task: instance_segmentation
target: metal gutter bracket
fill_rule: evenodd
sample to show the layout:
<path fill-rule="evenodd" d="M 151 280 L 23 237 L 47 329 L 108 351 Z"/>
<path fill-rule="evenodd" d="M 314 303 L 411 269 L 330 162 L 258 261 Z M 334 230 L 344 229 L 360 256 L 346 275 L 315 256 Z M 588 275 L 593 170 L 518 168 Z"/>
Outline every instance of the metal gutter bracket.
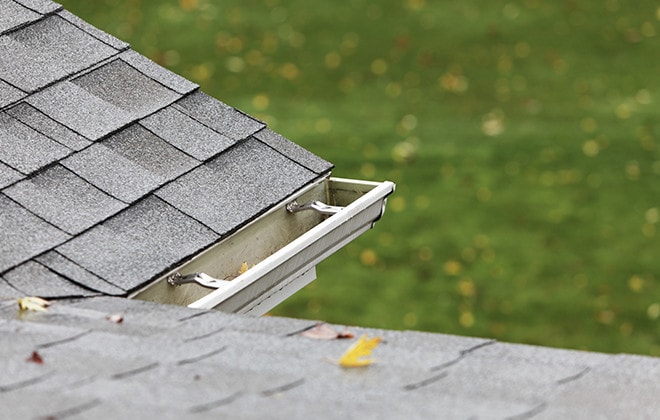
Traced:
<path fill-rule="evenodd" d="M 320 201 L 313 201 L 300 205 L 296 200 L 286 205 L 287 211 L 291 213 L 296 213 L 302 211 L 308 210 L 312 210 L 316 211 L 321 214 L 326 215 L 333 215 L 344 209 L 344 207 L 334 206 L 328 205 Z"/>
<path fill-rule="evenodd" d="M 167 277 L 167 283 L 172 286 L 180 286 L 184 284 L 195 283 L 201 286 L 212 289 L 218 289 L 229 284 L 229 280 L 214 278 L 204 273 L 197 272 L 185 275 L 181 275 L 178 271 Z"/>

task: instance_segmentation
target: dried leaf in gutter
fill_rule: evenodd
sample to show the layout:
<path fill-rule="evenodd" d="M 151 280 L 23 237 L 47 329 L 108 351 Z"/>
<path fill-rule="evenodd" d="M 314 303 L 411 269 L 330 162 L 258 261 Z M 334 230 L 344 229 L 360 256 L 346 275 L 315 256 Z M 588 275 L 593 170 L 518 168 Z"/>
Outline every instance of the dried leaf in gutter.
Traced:
<path fill-rule="evenodd" d="M 247 262 L 243 262 L 238 272 L 238 274 L 239 276 L 243 274 L 250 269 Z"/>
<path fill-rule="evenodd" d="M 24 311 L 46 311 L 46 308 L 52 304 L 48 301 L 38 297 L 24 297 L 17 300 L 18 301 L 19 310 Z"/>
<path fill-rule="evenodd" d="M 28 362 L 39 364 L 43 364 L 43 359 L 40 354 L 36 351 L 33 351 L 30 357 L 29 357 L 25 360 Z"/>
<path fill-rule="evenodd" d="M 343 332 L 338 332 L 333 328 L 325 323 L 319 322 L 315 326 L 300 333 L 299 335 L 310 338 L 315 339 L 325 340 L 340 339 L 353 338 L 354 336 L 350 331 L 346 330 Z"/>
<path fill-rule="evenodd" d="M 381 342 L 382 338 L 380 337 L 369 338 L 365 335 L 363 335 L 345 352 L 339 360 L 340 366 L 347 368 L 364 367 L 373 363 L 373 359 L 368 358 L 375 347 Z"/>

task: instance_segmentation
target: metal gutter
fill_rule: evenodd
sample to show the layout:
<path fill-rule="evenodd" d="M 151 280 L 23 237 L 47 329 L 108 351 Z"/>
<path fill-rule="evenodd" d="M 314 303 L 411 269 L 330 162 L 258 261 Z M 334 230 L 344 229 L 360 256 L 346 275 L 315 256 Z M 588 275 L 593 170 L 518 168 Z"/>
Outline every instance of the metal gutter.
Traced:
<path fill-rule="evenodd" d="M 228 312 L 245 313 L 259 316 L 267 312 L 316 278 L 315 269 L 316 265 L 352 240 L 371 228 L 384 212 L 387 197 L 394 191 L 395 185 L 391 182 L 374 182 L 335 178 L 328 178 L 321 183 L 295 197 L 291 197 L 268 213 L 196 258 L 173 271 L 133 296 L 139 299 L 181 304 L 194 308 L 216 309 Z M 180 280 L 184 275 L 188 283 L 178 286 L 169 285 L 178 272 Z M 246 271 L 238 275 L 241 265 L 251 267 Z M 312 207 L 319 211 L 300 211 Z M 202 279 L 197 284 L 194 276 Z M 213 288 L 204 287 L 199 284 L 206 284 Z"/>

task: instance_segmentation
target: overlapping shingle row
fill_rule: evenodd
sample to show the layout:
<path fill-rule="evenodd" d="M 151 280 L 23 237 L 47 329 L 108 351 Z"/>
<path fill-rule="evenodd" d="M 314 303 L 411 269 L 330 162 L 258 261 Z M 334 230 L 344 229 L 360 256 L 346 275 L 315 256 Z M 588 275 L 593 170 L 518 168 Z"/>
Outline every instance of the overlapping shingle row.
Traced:
<path fill-rule="evenodd" d="M 197 85 L 167 70 L 130 49 L 127 44 L 95 28 L 48 0 L 0 0 L 0 203 L 0 231 L 4 232 L 0 248 L 0 281 L 5 289 L 47 297 L 82 296 L 99 293 L 121 295 L 137 288 L 178 263 L 213 244 L 306 185 L 328 175 L 332 165 L 265 128 L 265 124 L 199 91 Z"/>
<path fill-rule="evenodd" d="M 255 318 L 126 299 L 95 297 L 75 302 L 57 301 L 48 311 L 17 319 L 15 301 L 0 301 L 0 333 L 7 344 L 0 349 L 0 406 L 16 418 L 91 418 L 102 417 L 141 418 L 157 413 L 162 418 L 327 418 L 530 419 L 581 418 L 655 418 L 660 409 L 660 359 L 629 355 L 611 355 L 502 343 L 492 340 L 408 331 L 384 331 L 350 328 L 357 335 L 381 336 L 383 340 L 373 353 L 376 363 L 364 368 L 344 370 L 334 362 L 355 340 L 314 340 L 296 333 L 313 326 L 315 322 L 271 317 Z M 41 358 L 42 364 L 26 361 L 35 350 Z M 115 313 L 124 317 L 119 325 L 106 318 Z"/>

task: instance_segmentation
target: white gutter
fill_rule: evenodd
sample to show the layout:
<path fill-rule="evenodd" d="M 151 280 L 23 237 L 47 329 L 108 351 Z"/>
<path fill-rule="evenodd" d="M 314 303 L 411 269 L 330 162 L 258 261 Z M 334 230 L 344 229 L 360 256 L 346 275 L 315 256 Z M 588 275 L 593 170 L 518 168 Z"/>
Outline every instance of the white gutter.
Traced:
<path fill-rule="evenodd" d="M 184 304 L 193 308 L 217 309 L 228 312 L 262 315 L 315 279 L 315 266 L 320 262 L 355 238 L 371 228 L 383 214 L 387 196 L 394 191 L 395 185 L 388 181 L 380 183 L 336 178 L 329 178 L 319 185 L 282 203 L 273 210 L 196 258 L 136 294 L 134 298 L 171 303 Z M 310 211 L 291 214 L 285 209 L 294 199 L 300 204 L 323 200 L 327 205 L 344 207 L 329 217 Z M 185 275 L 197 272 L 204 273 L 217 289 L 209 289 L 196 284 L 186 284 L 175 287 L 167 284 L 167 277 L 176 272 Z M 249 270 L 229 281 L 212 278 L 227 278 L 227 267 L 231 266 L 230 272 L 237 272 L 242 256 L 249 265 L 256 263 Z M 288 243 L 276 243 L 282 239 Z M 305 207 L 318 207 L 311 204 Z M 277 249 L 274 253 L 268 250 Z"/>

